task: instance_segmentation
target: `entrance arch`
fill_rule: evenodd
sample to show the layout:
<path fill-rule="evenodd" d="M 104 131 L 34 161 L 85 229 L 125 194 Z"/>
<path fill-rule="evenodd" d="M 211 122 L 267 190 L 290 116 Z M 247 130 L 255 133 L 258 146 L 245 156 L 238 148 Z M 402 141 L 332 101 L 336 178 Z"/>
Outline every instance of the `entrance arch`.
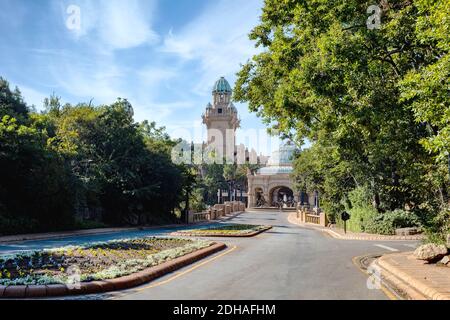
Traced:
<path fill-rule="evenodd" d="M 279 206 L 279 203 L 284 203 L 289 207 L 293 207 L 295 206 L 295 202 L 294 193 L 292 189 L 286 186 L 278 186 L 271 189 L 269 194 L 270 202 L 271 206 L 275 206 L 273 207 Z"/>

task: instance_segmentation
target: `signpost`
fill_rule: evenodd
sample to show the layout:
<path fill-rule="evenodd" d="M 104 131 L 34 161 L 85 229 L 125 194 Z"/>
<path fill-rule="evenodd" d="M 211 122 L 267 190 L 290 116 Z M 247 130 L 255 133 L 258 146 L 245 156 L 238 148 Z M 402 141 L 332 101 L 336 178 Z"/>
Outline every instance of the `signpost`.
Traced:
<path fill-rule="evenodd" d="M 351 218 L 350 214 L 344 211 L 341 215 L 341 220 L 344 221 L 344 232 L 346 235 L 346 225 L 347 221 Z"/>

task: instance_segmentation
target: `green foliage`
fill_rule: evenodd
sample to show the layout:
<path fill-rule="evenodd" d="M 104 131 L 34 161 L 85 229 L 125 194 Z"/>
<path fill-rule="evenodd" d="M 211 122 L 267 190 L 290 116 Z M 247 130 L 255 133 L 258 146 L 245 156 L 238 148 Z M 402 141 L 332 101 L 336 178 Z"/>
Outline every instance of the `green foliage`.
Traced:
<path fill-rule="evenodd" d="M 355 232 L 369 232 L 366 228 L 368 224 L 372 221 L 377 214 L 377 210 L 370 205 L 370 193 L 367 187 L 358 187 L 348 193 L 348 200 L 347 209 L 351 217 L 347 223 L 348 227 L 348 230 Z"/>
<path fill-rule="evenodd" d="M 28 115 L 29 110 L 22 98 L 20 90 L 17 88 L 13 91 L 10 90 L 9 84 L 6 80 L 0 77 L 0 119 L 2 119 L 6 114 L 14 118 L 20 119 L 21 121 L 26 119 Z"/>
<path fill-rule="evenodd" d="M 126 100 L 119 99 L 111 105 L 95 106 L 90 104 L 62 105 L 58 97 L 53 96 L 44 101 L 45 112 L 39 114 L 30 112 L 24 103 L 19 90 L 11 91 L 7 82 L 0 79 L 0 193 L 0 234 L 9 233 L 79 228 L 86 224 L 98 226 L 105 225 L 137 225 L 172 222 L 176 219 L 174 213 L 194 187 L 195 177 L 188 167 L 175 165 L 171 160 L 171 149 L 177 142 L 170 139 L 164 128 L 158 128 L 155 123 L 144 122 L 140 124 L 134 122 L 132 105 Z M 74 218 L 79 211 L 86 212 L 102 212 L 101 221 L 84 222 L 80 225 Z"/>
<path fill-rule="evenodd" d="M 427 226 L 425 230 L 427 235 L 428 241 L 431 242 L 441 244 L 445 244 L 447 237 L 450 233 L 450 208 L 445 208 L 437 214 L 433 219 L 433 223 Z"/>
<path fill-rule="evenodd" d="M 9 216 L 4 216 L 0 215 L 0 235 L 11 235 L 23 233 L 31 233 L 36 231 L 39 227 L 39 223 L 35 220 L 30 218 L 24 217 L 19 217 L 13 218 Z"/>
<path fill-rule="evenodd" d="M 73 228 L 78 230 L 89 229 L 104 228 L 108 227 L 108 225 L 104 223 L 96 221 L 88 220 L 76 220 L 74 225 Z"/>
<path fill-rule="evenodd" d="M 414 227 L 420 227 L 421 225 L 420 220 L 414 213 L 401 210 L 397 210 L 393 211 L 390 211 L 372 216 L 372 218 L 364 223 L 364 231 L 368 233 L 388 235 L 392 235 L 395 234 L 395 230 L 399 228 Z"/>
<path fill-rule="evenodd" d="M 406 209 L 433 217 L 449 204 L 450 184 L 448 168 L 450 109 L 448 95 L 449 71 L 449 2 L 420 0 L 412 2 L 404 1 L 382 2 L 382 27 L 378 30 L 369 30 L 366 25 L 368 16 L 366 10 L 372 2 L 353 0 L 344 2 L 323 0 L 302 1 L 288 0 L 266 0 L 260 24 L 249 35 L 262 50 L 243 66 L 238 75 L 234 99 L 248 103 L 250 110 L 256 112 L 273 129 L 300 142 L 306 139 L 312 142 L 311 148 L 302 152 L 295 163 L 295 175 L 299 188 L 306 190 L 320 190 L 322 205 L 332 220 L 339 223 L 337 214 L 343 211 L 352 191 L 367 185 L 368 198 L 366 205 L 353 207 L 355 224 L 354 229 L 362 230 L 362 222 L 383 213 Z"/>

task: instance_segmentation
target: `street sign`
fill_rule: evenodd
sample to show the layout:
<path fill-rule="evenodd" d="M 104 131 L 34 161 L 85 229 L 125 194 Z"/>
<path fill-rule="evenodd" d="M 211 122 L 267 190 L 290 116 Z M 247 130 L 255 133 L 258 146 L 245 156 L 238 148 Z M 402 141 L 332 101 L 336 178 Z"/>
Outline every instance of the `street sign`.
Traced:
<path fill-rule="evenodd" d="M 344 211 L 341 215 L 341 219 L 344 221 L 348 221 L 351 217 L 349 213 L 348 215 L 348 213 Z"/>
<path fill-rule="evenodd" d="M 344 211 L 341 215 L 342 222 L 343 220 L 344 222 L 344 232 L 346 235 L 346 225 L 347 221 L 351 218 L 350 214 L 348 214 L 348 213 Z"/>

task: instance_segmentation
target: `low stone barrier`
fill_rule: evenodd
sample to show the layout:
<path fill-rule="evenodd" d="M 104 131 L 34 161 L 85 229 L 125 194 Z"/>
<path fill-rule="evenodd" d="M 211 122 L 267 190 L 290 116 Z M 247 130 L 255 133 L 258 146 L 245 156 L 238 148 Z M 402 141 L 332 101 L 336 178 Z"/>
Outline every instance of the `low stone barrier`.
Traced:
<path fill-rule="evenodd" d="M 316 212 L 312 210 L 301 208 L 302 209 L 297 209 L 297 218 L 300 219 L 300 222 L 305 223 L 309 223 L 314 224 L 325 227 L 328 225 L 328 220 L 326 214 L 323 212 Z"/>
<path fill-rule="evenodd" d="M 226 202 L 223 204 L 217 204 L 212 207 L 204 212 L 196 213 L 192 211 L 189 212 L 188 222 L 191 224 L 205 221 L 216 220 L 226 215 L 229 215 L 233 213 L 245 211 L 245 204 L 241 202 Z"/>

